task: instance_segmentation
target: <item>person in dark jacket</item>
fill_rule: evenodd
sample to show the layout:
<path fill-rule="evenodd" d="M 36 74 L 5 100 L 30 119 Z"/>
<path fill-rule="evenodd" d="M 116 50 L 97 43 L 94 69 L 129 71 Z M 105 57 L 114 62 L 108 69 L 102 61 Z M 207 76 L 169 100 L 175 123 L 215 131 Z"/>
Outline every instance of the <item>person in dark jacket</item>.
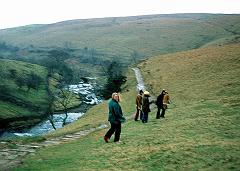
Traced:
<path fill-rule="evenodd" d="M 147 123 L 148 121 L 148 113 L 151 112 L 150 107 L 150 100 L 149 102 L 150 93 L 148 91 L 144 91 L 144 93 L 142 101 L 142 110 L 143 114 L 142 121 L 143 123 Z"/>
<path fill-rule="evenodd" d="M 104 138 L 105 142 L 108 143 L 112 135 L 115 133 L 114 142 L 119 142 L 120 138 L 121 130 L 121 123 L 125 122 L 125 118 L 123 116 L 121 106 L 119 104 L 120 98 L 118 93 L 113 93 L 112 95 L 112 99 L 110 100 L 108 105 L 109 107 L 109 112 L 108 121 L 110 122 L 111 126 L 111 127 L 105 135 Z"/>
<path fill-rule="evenodd" d="M 158 108 L 157 114 L 156 115 L 156 119 L 160 119 L 160 117 L 164 117 L 165 111 L 166 110 L 163 104 L 164 95 L 166 94 L 166 90 L 164 88 L 161 93 L 157 98 L 156 104 Z M 161 111 L 161 116 L 160 114 Z"/>
<path fill-rule="evenodd" d="M 141 112 L 142 113 L 142 97 L 143 91 L 141 90 L 140 89 L 139 93 L 136 98 L 136 111 L 137 109 L 134 120 L 137 121 L 138 121 L 139 113 Z M 142 118 L 142 115 L 141 117 L 142 114 L 140 114 L 140 118 Z"/>

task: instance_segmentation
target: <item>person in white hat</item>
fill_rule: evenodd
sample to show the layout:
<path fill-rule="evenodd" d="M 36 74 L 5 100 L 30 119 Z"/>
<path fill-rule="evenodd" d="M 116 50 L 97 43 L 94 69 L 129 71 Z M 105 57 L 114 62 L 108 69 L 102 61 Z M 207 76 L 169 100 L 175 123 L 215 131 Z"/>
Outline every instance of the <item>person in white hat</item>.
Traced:
<path fill-rule="evenodd" d="M 148 113 L 151 112 L 150 108 L 150 104 L 149 100 L 150 94 L 148 91 L 144 91 L 144 93 L 142 101 L 142 109 L 143 115 L 141 119 L 143 123 L 147 123 L 148 121 Z"/>

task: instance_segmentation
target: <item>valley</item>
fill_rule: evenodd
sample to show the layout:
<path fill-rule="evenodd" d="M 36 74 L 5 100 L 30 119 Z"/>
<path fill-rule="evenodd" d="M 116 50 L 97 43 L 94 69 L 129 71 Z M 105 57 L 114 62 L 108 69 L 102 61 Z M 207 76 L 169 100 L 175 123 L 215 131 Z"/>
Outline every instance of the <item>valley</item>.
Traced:
<path fill-rule="evenodd" d="M 240 84 L 240 47 L 240 16 L 235 14 L 166 14 L 164 15 L 154 15 L 76 20 L 64 21 L 60 23 L 32 25 L 0 30 L 0 133 L 8 131 L 13 134 L 18 132 L 10 132 L 16 130 L 29 129 L 21 135 L 29 135 L 36 124 L 47 122 L 53 131 L 42 131 L 46 134 L 2 139 L 0 145 L 0 155 L 6 157 L 3 162 L 14 161 L 6 156 L 12 152 L 23 146 L 36 143 L 42 144 L 46 142 L 58 139 L 58 143 L 54 145 L 44 145 L 35 150 L 33 155 L 15 155 L 17 163 L 10 164 L 5 169 L 22 170 L 203 170 L 237 170 L 240 166 L 239 150 L 240 140 L 239 128 Z M 159 120 L 155 119 L 157 110 L 156 105 L 152 103 L 148 124 L 143 124 L 132 119 L 135 112 L 135 98 L 137 94 L 137 88 L 149 91 L 151 96 L 151 100 L 156 100 L 162 89 L 166 89 L 170 94 L 171 102 L 166 112 L 166 118 Z M 108 100 L 114 91 L 120 92 L 122 100 L 120 104 L 127 119 L 122 128 L 122 143 L 116 144 L 112 142 L 105 144 L 103 137 L 107 130 Z M 59 129 L 53 129 L 55 118 L 58 118 Z M 79 119 L 70 113 L 81 113 Z M 70 117 L 74 122 L 67 120 L 68 112 Z M 80 137 L 76 134 L 88 132 Z M 69 135 L 71 140 L 64 141 Z M 5 148 L 11 151 L 6 153 Z"/>

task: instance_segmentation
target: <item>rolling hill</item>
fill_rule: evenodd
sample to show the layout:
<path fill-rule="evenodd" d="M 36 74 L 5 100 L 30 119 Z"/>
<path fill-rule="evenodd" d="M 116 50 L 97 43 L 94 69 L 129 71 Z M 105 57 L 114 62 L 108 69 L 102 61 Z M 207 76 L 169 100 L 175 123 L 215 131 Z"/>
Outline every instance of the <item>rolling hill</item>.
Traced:
<path fill-rule="evenodd" d="M 165 55 L 157 56 L 143 62 L 138 65 L 142 72 L 147 88 L 153 97 L 157 96 L 163 88 L 167 89 L 170 94 L 172 102 L 167 111 L 165 119 L 156 120 L 156 107 L 152 106 L 152 111 L 149 116 L 149 121 L 146 125 L 129 119 L 123 126 L 121 139 L 123 142 L 118 144 L 111 142 L 107 144 L 103 141 L 103 136 L 107 130 L 103 130 L 95 132 L 83 138 L 70 142 L 54 146 L 41 149 L 33 156 L 29 156 L 25 158 L 21 167 L 16 168 L 16 170 L 63 170 L 67 169 L 74 170 L 203 170 L 237 170 L 240 166 L 239 150 L 240 140 L 239 128 L 240 81 L 239 77 L 240 73 L 240 62 L 239 57 L 240 53 L 239 44 L 230 44 L 232 45 L 215 46 Z M 95 126 L 107 120 L 107 104 L 103 103 L 94 107 L 86 114 L 84 118 L 57 131 L 49 135 L 50 137 L 76 131 L 88 126 Z M 135 112 L 134 95 L 136 95 L 135 81 L 133 72 L 129 70 L 128 77 L 128 81 L 122 94 L 122 100 L 121 105 L 126 116 L 130 116 Z"/>
<path fill-rule="evenodd" d="M 172 14 L 170 15 L 153 15 L 129 17 L 90 19 L 65 21 L 57 23 L 41 25 L 32 25 L 21 27 L 0 30 L 0 58 L 26 61 L 27 62 L 42 65 L 49 59 L 49 52 L 56 50 L 61 51 L 68 55 L 65 59 L 65 63 L 73 70 L 74 76 L 74 82 L 78 82 L 80 77 L 96 77 L 101 88 L 106 82 L 106 75 L 105 71 L 111 61 L 114 60 L 126 69 L 130 65 L 139 63 L 142 60 L 158 55 L 194 49 L 201 47 L 216 46 L 221 46 L 227 44 L 238 43 L 240 40 L 240 15 L 206 14 Z"/>
<path fill-rule="evenodd" d="M 108 58 L 114 58 L 118 57 L 123 61 L 127 62 L 134 51 L 138 52 L 138 58 L 144 58 L 162 54 L 170 53 L 198 48 L 212 42 L 219 42 L 225 44 L 223 40 L 230 39 L 226 42 L 236 41 L 239 42 L 240 26 L 240 15 L 208 14 L 172 14 L 170 15 L 156 15 L 114 18 L 90 19 L 65 21 L 53 24 L 39 25 L 32 25 L 8 29 L 0 30 L 0 42 L 5 42 L 22 48 L 33 47 L 41 48 L 39 47 L 59 47 L 75 49 L 83 49 L 87 47 L 89 49 L 94 49 L 102 54 L 101 57 Z"/>

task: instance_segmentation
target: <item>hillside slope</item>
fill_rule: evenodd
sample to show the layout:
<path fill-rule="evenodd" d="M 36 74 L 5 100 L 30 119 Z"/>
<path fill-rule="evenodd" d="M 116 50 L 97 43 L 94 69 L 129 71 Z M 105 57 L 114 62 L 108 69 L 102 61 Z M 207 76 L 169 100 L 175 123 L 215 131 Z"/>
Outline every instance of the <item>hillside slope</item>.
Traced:
<path fill-rule="evenodd" d="M 1 108 L 0 118 L 1 128 L 5 127 L 8 123 L 18 119 L 21 120 L 17 125 L 22 126 L 24 120 L 28 118 L 32 118 L 38 119 L 45 114 L 45 109 L 48 104 L 48 97 L 46 89 L 46 81 L 47 71 L 44 67 L 37 65 L 24 62 L 17 61 L 11 60 L 0 59 L 0 76 L 1 74 L 0 81 L 1 82 L 0 89 L 1 92 L 0 97 L 0 110 Z M 33 74 L 39 77 L 40 81 L 37 89 L 29 89 L 24 83 L 28 79 L 32 79 L 30 76 Z M 17 81 L 18 83 L 19 78 L 22 85 L 23 86 L 18 86 Z"/>
<path fill-rule="evenodd" d="M 230 108 L 238 106 L 240 101 L 239 97 L 240 89 L 239 79 L 238 75 L 240 71 L 240 61 L 239 57 L 240 53 L 239 48 L 240 44 L 234 44 L 232 45 L 228 45 L 221 47 L 213 47 L 198 49 L 199 50 L 181 52 L 176 54 L 171 54 L 157 57 L 142 63 L 140 66 L 145 76 L 145 80 L 149 86 L 150 90 L 156 94 L 158 94 L 161 88 L 165 88 L 169 90 L 173 97 L 178 98 L 180 103 L 175 105 L 188 105 L 194 103 L 198 104 L 205 103 L 216 103 Z"/>
<path fill-rule="evenodd" d="M 75 49 L 88 47 L 88 49 L 94 48 L 100 52 L 112 57 L 119 56 L 124 59 L 130 57 L 130 53 L 136 51 L 143 56 L 147 57 L 156 55 L 177 52 L 197 48 L 216 40 L 231 37 L 233 37 L 229 39 L 233 39 L 240 34 L 240 15 L 194 14 L 174 14 L 170 15 L 156 15 L 129 17 L 93 19 L 65 21 L 53 24 L 43 25 L 33 25 L 9 29 L 0 30 L 0 40 L 21 47 L 27 47 L 31 46 L 40 47 L 50 47 L 54 46 L 63 47 L 69 47 Z"/>
<path fill-rule="evenodd" d="M 36 155 L 27 157 L 23 162 L 23 166 L 17 168 L 14 170 L 155 170 L 238 170 L 240 166 L 240 147 L 239 119 L 240 101 L 239 97 L 240 89 L 240 62 L 239 57 L 240 53 L 239 44 L 226 46 L 206 48 L 161 56 L 145 61 L 139 65 L 145 80 L 147 86 L 152 95 L 156 96 L 162 88 L 166 88 L 169 92 L 172 99 L 172 103 L 166 113 L 166 119 L 155 120 L 156 108 L 152 108 L 149 118 L 149 122 L 144 124 L 130 120 L 123 125 L 121 138 L 122 142 L 118 144 L 111 142 L 107 144 L 103 142 L 103 136 L 106 130 L 96 132 L 84 138 L 68 143 L 58 145 L 39 150 Z M 70 132 L 74 129 L 80 129 L 86 122 L 94 124 L 100 123 L 107 118 L 107 113 L 106 105 L 103 104 L 96 106 L 85 115 L 85 119 L 62 129 L 62 132 Z M 122 93 L 123 101 L 121 104 L 124 112 L 127 116 L 133 114 L 135 110 L 134 99 L 134 93 L 135 89 L 133 72 L 128 78 L 128 82 L 126 86 L 127 91 Z"/>

